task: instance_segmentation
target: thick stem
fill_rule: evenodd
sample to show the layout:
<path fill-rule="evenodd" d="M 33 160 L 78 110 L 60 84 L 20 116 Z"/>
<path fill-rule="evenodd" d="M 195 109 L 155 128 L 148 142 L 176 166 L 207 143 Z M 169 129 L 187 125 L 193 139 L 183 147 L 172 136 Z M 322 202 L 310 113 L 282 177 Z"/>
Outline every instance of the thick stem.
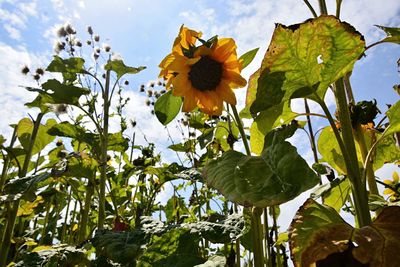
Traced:
<path fill-rule="evenodd" d="M 101 150 L 101 165 L 100 174 L 99 195 L 99 208 L 98 225 L 98 229 L 104 229 L 105 213 L 105 198 L 107 162 L 108 135 L 109 113 L 109 100 L 110 78 L 110 69 L 106 73 L 106 80 L 103 97 L 103 127 L 102 132 L 100 135 L 103 141 L 101 145 L 102 145 Z"/>
<path fill-rule="evenodd" d="M 263 243 L 263 231 L 261 221 L 261 217 L 263 210 L 259 208 L 255 207 L 253 207 L 252 212 L 252 217 L 251 224 L 253 237 L 254 255 L 254 267 L 263 267 L 264 265 Z"/>
<path fill-rule="evenodd" d="M 264 238 L 265 256 L 266 262 L 268 267 L 270 267 L 272 266 L 271 251 L 271 246 L 269 238 L 269 231 L 268 212 L 267 208 L 264 208 Z"/>
<path fill-rule="evenodd" d="M 66 211 L 63 225 L 60 239 L 62 244 L 64 241 L 65 243 L 65 237 L 67 225 L 68 219 L 69 210 L 72 196 L 72 190 L 73 189 L 69 188 L 69 192 L 68 197 Z"/>
<path fill-rule="evenodd" d="M 361 179 L 361 175 L 359 170 L 358 161 L 351 122 L 343 79 L 341 77 L 335 84 L 335 94 L 341 127 L 344 145 L 348 154 L 348 161 L 345 160 L 346 167 L 349 178 L 352 183 L 352 188 L 356 213 L 361 227 L 370 225 L 371 219 L 368 204 L 368 195 L 364 184 Z"/>

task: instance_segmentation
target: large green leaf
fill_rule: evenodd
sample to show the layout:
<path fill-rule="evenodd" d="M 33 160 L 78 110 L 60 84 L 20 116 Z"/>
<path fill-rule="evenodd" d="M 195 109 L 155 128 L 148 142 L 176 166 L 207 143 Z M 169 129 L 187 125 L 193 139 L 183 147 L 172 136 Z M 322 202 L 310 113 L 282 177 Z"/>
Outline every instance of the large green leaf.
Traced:
<path fill-rule="evenodd" d="M 181 267 L 194 266 L 203 263 L 204 259 L 199 256 L 199 238 L 194 235 L 187 229 L 181 229 L 175 229 L 166 233 L 159 237 L 153 235 L 153 239 L 147 249 L 139 259 L 137 266 L 140 267 Z"/>
<path fill-rule="evenodd" d="M 52 127 L 57 124 L 56 119 L 48 119 L 45 125 L 40 124 L 38 131 L 33 147 L 32 151 L 32 155 L 33 155 L 39 152 L 43 149 L 55 139 L 55 137 L 48 134 L 47 131 Z M 17 135 L 20 142 L 25 151 L 28 151 L 30 144 L 31 140 L 31 136 L 34 126 L 32 120 L 27 118 L 24 118 L 19 121 L 17 128 Z"/>
<path fill-rule="evenodd" d="M 400 207 L 396 206 L 383 208 L 379 215 L 374 221 L 371 226 L 366 226 L 360 229 L 355 229 L 344 221 L 340 216 L 333 208 L 322 205 L 309 198 L 298 211 L 289 228 L 289 238 L 290 242 L 291 256 L 295 266 L 309 267 L 314 266 L 357 266 L 384 267 L 395 266 L 392 264 L 400 262 L 400 242 L 398 241 L 400 237 Z M 353 241 L 357 246 L 353 246 Z"/>
<path fill-rule="evenodd" d="M 400 44 L 400 28 L 387 27 L 376 25 L 377 27 L 381 29 L 385 32 L 387 36 L 382 40 L 379 42 L 389 42 L 393 43 Z"/>
<path fill-rule="evenodd" d="M 346 174 L 346 169 L 344 159 L 339 146 L 336 140 L 335 136 L 331 127 L 327 126 L 322 130 L 317 143 L 318 148 L 318 152 L 322 155 L 321 161 L 326 162 L 334 169 L 341 174 Z"/>
<path fill-rule="evenodd" d="M 227 151 L 231 149 L 231 148 L 228 142 L 229 135 L 232 134 L 233 139 L 238 139 L 239 134 L 239 130 L 236 124 L 234 123 L 230 123 L 222 121 L 219 121 L 216 126 L 215 129 L 215 133 L 214 137 L 216 142 L 220 145 L 223 151 Z"/>
<path fill-rule="evenodd" d="M 285 141 L 273 143 L 264 150 L 260 156 L 248 156 L 236 151 L 230 151 L 226 152 L 219 158 L 208 163 L 203 172 L 209 186 L 217 189 L 228 199 L 234 202 L 247 206 L 265 207 L 284 203 L 294 198 L 303 192 L 311 188 L 317 184 L 319 179 L 297 152 L 295 147 Z"/>
<path fill-rule="evenodd" d="M 182 99 L 183 98 L 172 95 L 172 91 L 168 91 L 168 92 L 164 94 L 159 98 L 157 100 L 154 107 L 155 113 L 155 114 L 158 119 L 163 125 L 167 125 L 169 123 L 176 117 L 180 110 L 182 103 Z"/>
<path fill-rule="evenodd" d="M 52 176 L 50 172 L 46 172 L 39 174 L 20 178 L 18 177 L 8 181 L 5 185 L 4 190 L 5 195 L 14 195 L 17 199 L 21 198 L 30 201 L 34 201 L 36 198 L 36 191 L 38 187 L 40 187 L 41 183 L 48 179 Z"/>
<path fill-rule="evenodd" d="M 188 208 L 187 208 L 183 197 L 172 196 L 167 202 L 167 203 L 164 210 L 166 216 L 167 222 L 173 222 L 177 220 L 177 216 L 180 216 L 189 214 L 189 212 Z"/>
<path fill-rule="evenodd" d="M 364 51 L 365 42 L 362 35 L 357 32 L 352 26 L 339 20 L 333 16 L 321 16 L 300 24 L 292 25 L 288 27 L 280 24 L 276 26 L 272 39 L 263 61 L 261 67 L 250 79 L 246 104 L 250 106 L 253 114 L 293 98 L 306 97 L 315 91 L 322 99 L 328 86 L 352 70 L 354 64 Z"/>
<path fill-rule="evenodd" d="M 117 75 L 117 77 L 118 79 L 124 75 L 127 74 L 134 74 L 138 73 L 143 70 L 147 68 L 143 66 L 137 67 L 134 67 L 126 66 L 122 60 L 120 60 L 116 59 L 118 60 L 113 60 L 108 62 L 105 66 L 105 70 L 110 70 L 114 71 Z"/>

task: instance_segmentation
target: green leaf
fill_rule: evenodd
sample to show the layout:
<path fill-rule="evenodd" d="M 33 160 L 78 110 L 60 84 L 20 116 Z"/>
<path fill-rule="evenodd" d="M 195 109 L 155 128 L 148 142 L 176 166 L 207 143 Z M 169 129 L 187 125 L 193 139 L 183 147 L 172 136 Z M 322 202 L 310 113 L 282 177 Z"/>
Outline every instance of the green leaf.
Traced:
<path fill-rule="evenodd" d="M 189 210 L 187 208 L 183 197 L 172 196 L 167 202 L 167 203 L 164 210 L 166 216 L 167 222 L 176 222 L 177 220 L 177 216 L 181 216 L 187 214 L 189 214 Z"/>
<path fill-rule="evenodd" d="M 322 130 L 317 143 L 318 151 L 322 156 L 321 162 L 325 162 L 327 163 L 340 174 L 346 174 L 346 169 L 344 159 L 341 152 L 335 136 L 331 127 L 327 126 Z"/>
<path fill-rule="evenodd" d="M 21 178 L 17 177 L 9 181 L 5 184 L 4 191 L 5 194 L 14 195 L 18 195 L 18 197 L 29 201 L 33 201 L 37 198 L 35 194 L 38 187 L 40 187 L 40 183 L 45 181 L 51 177 L 51 173 L 47 172 L 31 176 L 23 177 Z"/>
<path fill-rule="evenodd" d="M 312 92 L 316 92 L 323 99 L 328 86 L 352 70 L 354 64 L 365 50 L 365 43 L 363 37 L 350 25 L 339 20 L 333 16 L 322 16 L 299 24 L 288 26 L 277 24 L 272 39 L 263 61 L 260 69 L 251 76 L 248 89 L 246 103 L 251 109 L 252 113 L 260 111 L 273 105 L 277 105 L 292 98 L 309 97 Z"/>
<path fill-rule="evenodd" d="M 291 256 L 296 266 L 309 266 L 313 263 L 325 258 L 330 254 L 344 251 L 347 247 L 349 243 L 344 240 L 349 240 L 353 230 L 351 226 L 347 224 L 333 208 L 322 205 L 311 199 L 308 199 L 300 208 L 297 212 L 289 228 L 289 235 Z"/>
<path fill-rule="evenodd" d="M 397 101 L 386 113 L 390 123 L 389 126 L 390 128 L 386 130 L 385 135 L 389 135 L 400 132 L 400 101 Z"/>
<path fill-rule="evenodd" d="M 226 152 L 219 158 L 208 163 L 203 172 L 209 186 L 217 189 L 228 199 L 234 202 L 247 206 L 265 207 L 284 203 L 294 198 L 303 192 L 311 188 L 317 184 L 319 180 L 315 173 L 310 169 L 304 159 L 302 159 L 295 149 L 290 143 L 285 141 L 281 142 L 273 143 L 263 151 L 260 157 L 252 156 L 247 156 L 239 152 L 233 151 Z"/>
<path fill-rule="evenodd" d="M 377 217 L 370 226 L 366 226 L 360 229 L 355 229 L 345 222 L 335 210 L 327 206 L 322 205 L 309 198 L 297 212 L 289 228 L 289 235 L 291 255 L 296 266 L 357 266 L 386 267 L 393 266 L 393 262 L 400 262 L 400 244 L 398 241 L 400 237 L 400 207 L 396 206 L 388 207 L 383 208 Z M 353 243 L 357 244 L 356 248 Z"/>
<path fill-rule="evenodd" d="M 111 60 L 113 61 L 108 61 L 108 63 L 104 66 L 105 70 L 110 70 L 114 71 L 117 75 L 117 77 L 118 79 L 124 75 L 127 74 L 134 74 L 138 73 L 143 70 L 147 68 L 143 66 L 137 67 L 132 67 L 126 66 L 122 60 Z"/>
<path fill-rule="evenodd" d="M 140 267 L 181 267 L 194 266 L 203 263 L 205 260 L 201 258 L 198 251 L 199 249 L 199 238 L 195 235 L 190 233 L 189 229 L 175 229 L 168 232 L 159 237 L 153 236 L 152 242 L 150 244 L 147 249 L 139 259 L 137 266 Z"/>
<path fill-rule="evenodd" d="M 164 94 L 159 98 L 157 100 L 154 107 L 155 112 L 156 116 L 160 122 L 164 125 L 166 125 L 169 123 L 176 117 L 180 110 L 182 103 L 182 99 L 181 97 L 177 97 L 172 94 L 172 91 L 168 91 L 168 92 Z"/>
<path fill-rule="evenodd" d="M 242 69 L 246 68 L 253 60 L 255 57 L 259 49 L 258 47 L 247 52 L 241 56 L 240 55 L 239 61 L 242 60 Z"/>
<path fill-rule="evenodd" d="M 77 57 L 71 57 L 66 59 L 62 59 L 62 58 L 56 55 L 55 55 L 52 62 L 49 65 L 46 69 L 46 71 L 53 72 L 58 72 L 62 73 L 65 82 L 70 83 L 74 82 L 76 80 L 77 76 L 76 74 L 81 73 L 86 73 L 86 70 L 84 68 L 84 59 Z"/>
<path fill-rule="evenodd" d="M 12 266 L 21 267 L 27 267 L 42 266 L 46 267 L 61 266 L 89 266 L 89 260 L 87 259 L 86 252 L 84 249 L 71 246 L 64 244 L 58 244 L 51 246 L 40 246 L 35 248 L 32 252 L 28 252 L 23 255 L 22 260 L 18 262 Z"/>
<path fill-rule="evenodd" d="M 381 168 L 384 164 L 397 162 L 400 158 L 400 150 L 398 146 L 396 145 L 396 141 L 393 135 L 389 135 L 391 136 L 387 136 L 380 140 L 375 149 L 375 152 L 373 158 L 373 170 L 375 171 Z M 382 134 L 373 133 L 377 135 L 376 139 L 378 139 L 381 135 Z"/>
<path fill-rule="evenodd" d="M 194 140 L 187 140 L 186 142 L 178 144 L 175 144 L 168 146 L 168 148 L 174 151 L 179 152 L 186 152 L 195 151 L 195 146 L 194 148 L 195 142 Z"/>
<path fill-rule="evenodd" d="M 213 141 L 214 137 L 215 129 L 213 128 L 208 128 L 210 129 L 205 129 L 202 134 L 198 137 L 197 138 L 198 141 L 201 149 L 203 149 Z"/>
<path fill-rule="evenodd" d="M 335 210 L 339 212 L 343 206 L 348 200 L 350 195 L 351 189 L 351 184 L 349 180 L 350 179 L 341 179 L 339 183 L 331 187 L 323 196 L 323 203 L 335 209 Z"/>
<path fill-rule="evenodd" d="M 6 140 L 3 135 L 0 135 L 0 147 L 2 147 Z"/>
<path fill-rule="evenodd" d="M 233 137 L 237 139 L 239 135 L 239 130 L 236 124 L 235 123 L 231 123 L 229 128 L 229 123 L 227 122 L 219 121 L 216 126 L 215 129 L 215 136 L 214 136 L 217 143 L 222 147 L 223 151 L 227 151 L 231 149 L 231 148 L 227 141 L 228 139 L 229 134 L 232 133 Z M 232 129 L 230 133 L 229 129 Z"/>
<path fill-rule="evenodd" d="M 42 84 L 43 90 L 41 89 L 27 87 L 28 91 L 38 92 L 39 94 L 32 102 L 25 104 L 29 107 L 38 107 L 42 109 L 48 104 L 62 104 L 79 105 L 79 98 L 83 95 L 89 94 L 90 90 L 86 88 L 79 87 L 69 84 L 60 83 L 57 79 L 51 79 Z"/>
<path fill-rule="evenodd" d="M 400 44 L 400 28 L 386 27 L 378 25 L 374 25 L 379 28 L 385 32 L 387 36 L 379 42 L 389 42 L 397 44 Z"/>
<path fill-rule="evenodd" d="M 45 125 L 40 124 L 38 131 L 33 147 L 32 152 L 32 156 L 39 152 L 43 149 L 55 139 L 55 137 L 47 134 L 48 129 L 52 127 L 57 124 L 56 119 L 48 119 Z M 31 136 L 34 126 L 32 121 L 28 118 L 24 118 L 19 121 L 17 128 L 17 133 L 18 139 L 26 152 L 28 151 L 31 141 Z"/>

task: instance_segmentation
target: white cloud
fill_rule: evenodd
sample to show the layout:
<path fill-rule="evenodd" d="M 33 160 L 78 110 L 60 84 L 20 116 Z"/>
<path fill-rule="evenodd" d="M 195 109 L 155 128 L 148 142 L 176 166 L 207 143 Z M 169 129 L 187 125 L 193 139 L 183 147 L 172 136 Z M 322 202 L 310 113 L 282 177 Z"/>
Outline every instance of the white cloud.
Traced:
<path fill-rule="evenodd" d="M 28 15 L 28 16 L 32 16 L 36 17 L 37 16 L 37 12 L 36 7 L 37 9 L 37 3 L 34 1 L 27 3 L 19 3 L 18 6 L 22 13 Z"/>
<path fill-rule="evenodd" d="M 10 38 L 14 39 L 15 40 L 19 40 L 21 39 L 21 35 L 20 31 L 16 28 L 12 26 L 9 24 L 4 24 L 4 28 L 8 33 Z"/>

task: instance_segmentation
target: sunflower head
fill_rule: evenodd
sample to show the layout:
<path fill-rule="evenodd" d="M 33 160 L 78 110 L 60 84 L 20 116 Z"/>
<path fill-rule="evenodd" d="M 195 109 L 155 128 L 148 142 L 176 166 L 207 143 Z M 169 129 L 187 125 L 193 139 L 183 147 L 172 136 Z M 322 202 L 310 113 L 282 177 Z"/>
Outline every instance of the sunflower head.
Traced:
<path fill-rule="evenodd" d="M 161 69 L 160 76 L 167 80 L 167 89 L 172 85 L 173 94 L 184 98 L 182 112 L 189 112 L 198 107 L 203 112 L 210 115 L 221 115 L 224 101 L 234 105 L 236 104 L 236 97 L 232 90 L 246 85 L 246 80 L 240 75 L 241 67 L 241 62 L 238 60 L 236 52 L 236 45 L 233 39 L 229 38 L 223 38 L 219 39 L 215 36 L 207 41 L 200 39 L 201 33 L 194 31 L 182 26 L 179 34 L 174 43 L 172 53 L 166 56 L 159 65 Z M 201 45 L 195 46 L 197 39 Z"/>

